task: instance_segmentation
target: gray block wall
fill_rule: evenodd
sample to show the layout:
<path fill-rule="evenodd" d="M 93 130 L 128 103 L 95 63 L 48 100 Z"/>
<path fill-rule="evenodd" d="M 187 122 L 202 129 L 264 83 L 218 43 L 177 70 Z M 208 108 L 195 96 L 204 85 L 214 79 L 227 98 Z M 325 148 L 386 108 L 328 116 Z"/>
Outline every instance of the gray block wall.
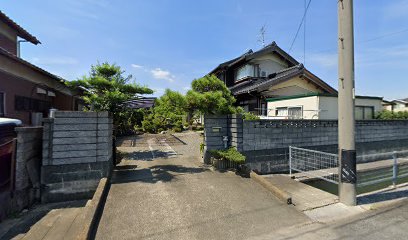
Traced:
<path fill-rule="evenodd" d="M 93 193 L 97 186 L 100 179 L 108 176 L 113 166 L 112 151 L 113 153 L 112 142 L 113 133 L 112 126 L 112 119 L 107 112 L 81 112 L 57 111 L 54 118 L 45 119 L 44 124 L 41 180 L 43 189 L 42 194 L 42 202 L 52 202 L 88 198 L 92 197 Z"/>
<path fill-rule="evenodd" d="M 17 133 L 16 161 L 15 182 L 15 190 L 14 197 L 16 200 L 15 210 L 19 211 L 32 205 L 37 200 L 39 200 L 40 194 L 40 171 L 41 165 L 42 143 L 42 137 L 43 127 L 18 127 L 14 129 Z"/>
<path fill-rule="evenodd" d="M 15 130 L 16 134 L 15 157 L 14 188 L 9 191 L 0 191 L 0 221 L 5 217 L 11 214 L 19 212 L 22 210 L 31 206 L 38 200 L 39 200 L 40 186 L 39 178 L 40 174 L 42 135 L 42 127 L 16 127 Z"/>
<path fill-rule="evenodd" d="M 221 125 L 225 127 L 225 122 L 227 122 L 226 129 L 221 133 L 229 135 L 229 146 L 234 146 L 247 157 L 247 164 L 262 173 L 277 172 L 287 170 L 288 164 L 288 147 L 291 146 L 301 147 L 323 151 L 337 153 L 338 135 L 338 124 L 336 120 L 253 120 L 247 121 L 236 115 L 211 117 L 209 121 L 204 120 L 205 126 L 205 135 L 211 136 L 211 144 L 208 146 L 212 149 L 222 148 L 222 137 L 213 133 L 207 133 L 216 125 Z M 356 147 L 359 162 L 364 162 L 384 159 L 378 153 L 406 150 L 408 149 L 408 120 L 365 120 L 356 122 Z M 214 136 L 218 141 L 214 141 Z"/>

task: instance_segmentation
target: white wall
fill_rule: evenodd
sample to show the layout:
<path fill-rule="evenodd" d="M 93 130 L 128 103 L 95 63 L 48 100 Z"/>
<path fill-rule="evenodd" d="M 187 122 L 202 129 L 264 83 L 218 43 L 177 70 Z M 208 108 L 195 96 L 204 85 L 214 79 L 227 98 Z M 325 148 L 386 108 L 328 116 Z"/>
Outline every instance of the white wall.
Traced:
<path fill-rule="evenodd" d="M 281 60 L 279 58 L 272 54 L 270 54 L 260 57 L 257 58 L 251 61 L 252 64 L 259 64 L 260 70 L 260 75 L 262 71 L 265 71 L 267 77 L 270 73 L 271 74 L 286 68 L 289 66 Z"/>
<path fill-rule="evenodd" d="M 303 109 L 303 119 L 321 119 L 334 120 L 338 118 L 338 97 L 322 96 L 311 96 L 307 97 L 268 102 L 268 117 L 276 117 L 276 109 L 280 107 L 290 107 L 301 106 Z M 375 113 L 382 110 L 381 99 L 363 98 L 356 98 L 356 106 L 367 106 L 374 107 L 374 111 Z"/>
<path fill-rule="evenodd" d="M 280 107 L 297 107 L 301 106 L 303 109 L 303 119 L 318 119 L 318 111 L 317 113 L 318 107 L 318 97 L 316 96 L 310 96 L 312 97 L 297 98 L 293 99 L 281 100 L 267 103 L 268 109 L 268 117 L 276 117 L 276 109 Z"/>
<path fill-rule="evenodd" d="M 393 108 L 394 112 L 404 111 L 408 111 L 408 107 L 406 107 L 406 105 L 402 103 L 398 102 L 394 102 L 395 104 Z"/>
<path fill-rule="evenodd" d="M 323 90 L 317 88 L 316 85 L 310 82 L 310 83 L 299 77 L 295 77 L 290 80 L 286 81 L 283 82 L 273 86 L 266 91 L 261 93 L 262 95 L 269 96 L 291 96 L 303 94 L 314 93 L 321 93 L 322 91 Z"/>
<path fill-rule="evenodd" d="M 365 98 L 361 98 L 357 97 L 355 103 L 356 106 L 373 106 L 374 108 L 374 112 L 377 112 L 382 110 L 382 100 L 378 99 Z"/>
<path fill-rule="evenodd" d="M 327 120 L 331 119 L 333 120 L 338 119 L 338 104 L 337 97 L 332 97 L 320 96 L 319 99 L 319 108 L 320 110 L 319 115 L 319 119 L 327 119 Z"/>

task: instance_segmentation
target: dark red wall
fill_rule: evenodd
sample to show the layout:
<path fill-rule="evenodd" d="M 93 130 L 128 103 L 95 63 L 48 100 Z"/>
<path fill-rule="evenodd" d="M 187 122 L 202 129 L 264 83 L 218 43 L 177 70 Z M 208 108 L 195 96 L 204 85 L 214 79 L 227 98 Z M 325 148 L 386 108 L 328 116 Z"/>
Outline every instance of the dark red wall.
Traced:
<path fill-rule="evenodd" d="M 55 90 L 49 89 L 55 93 L 57 97 L 48 97 L 43 94 L 36 94 L 36 88 L 38 87 L 46 89 L 46 87 L 39 85 L 4 72 L 0 71 L 0 92 L 5 92 L 6 104 L 5 110 L 7 118 L 14 118 L 22 120 L 24 124 L 29 125 L 30 123 L 31 115 L 29 111 L 15 111 L 15 96 L 23 96 L 46 101 L 50 102 L 52 107 L 61 110 L 74 110 L 73 105 L 73 97 L 62 93 Z"/>

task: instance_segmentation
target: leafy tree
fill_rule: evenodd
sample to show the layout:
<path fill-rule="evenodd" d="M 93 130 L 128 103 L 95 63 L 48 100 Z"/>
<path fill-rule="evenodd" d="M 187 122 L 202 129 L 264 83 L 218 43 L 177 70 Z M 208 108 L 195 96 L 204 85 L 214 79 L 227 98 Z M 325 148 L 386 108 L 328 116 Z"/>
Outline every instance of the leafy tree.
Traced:
<path fill-rule="evenodd" d="M 194 111 L 198 111 L 205 114 L 226 114 L 235 113 L 236 111 L 234 104 L 236 100 L 224 83 L 220 80 L 214 75 L 207 75 L 199 79 L 194 80 L 191 85 L 192 89 L 187 92 L 186 96 L 188 109 L 191 115 Z"/>
<path fill-rule="evenodd" d="M 183 125 L 183 119 L 186 115 L 187 103 L 185 97 L 180 93 L 166 88 L 164 95 L 156 100 L 155 105 L 150 114 L 145 116 L 145 118 L 142 123 L 143 128 L 147 131 L 153 133 L 164 131 L 162 130 L 172 129 L 177 132 L 182 131 Z"/>
<path fill-rule="evenodd" d="M 214 75 L 208 75 L 198 79 L 194 80 L 191 85 L 191 90 L 184 96 L 177 92 L 167 89 L 164 95 L 157 100 L 155 106 L 150 114 L 145 116 L 143 123 L 143 127 L 146 131 L 156 133 L 168 129 L 172 129 L 176 131 L 181 131 L 182 129 L 183 118 L 187 115 L 187 120 L 191 128 L 192 126 L 194 117 L 200 114 L 228 114 L 237 112 L 237 108 L 234 107 L 235 99 L 225 84 Z"/>
<path fill-rule="evenodd" d="M 80 79 L 66 83 L 72 87 L 80 87 L 85 89 L 83 99 L 87 105 L 86 110 L 101 111 L 107 111 L 113 114 L 113 122 L 119 134 L 125 132 L 130 128 L 134 128 L 135 121 L 140 118 L 141 110 L 136 110 L 128 109 L 124 102 L 129 100 L 136 99 L 141 94 L 151 94 L 154 92 L 147 87 L 132 83 L 132 75 L 125 75 L 125 71 L 119 66 L 105 62 L 101 64 L 100 63 L 91 66 L 91 70 L 88 76 L 84 76 Z"/>
<path fill-rule="evenodd" d="M 250 112 L 245 112 L 245 110 L 241 107 L 237 107 L 237 113 L 241 114 L 242 115 L 242 119 L 247 120 L 259 120 L 260 118 L 260 117 Z"/>

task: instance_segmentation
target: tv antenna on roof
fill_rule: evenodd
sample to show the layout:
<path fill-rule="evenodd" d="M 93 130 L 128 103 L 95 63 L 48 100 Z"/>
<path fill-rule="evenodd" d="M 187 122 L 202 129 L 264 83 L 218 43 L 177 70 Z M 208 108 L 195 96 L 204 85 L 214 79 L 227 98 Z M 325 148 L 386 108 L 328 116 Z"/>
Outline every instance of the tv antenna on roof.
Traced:
<path fill-rule="evenodd" d="M 265 36 L 266 30 L 266 26 L 265 24 L 261 27 L 260 31 L 260 35 L 258 41 L 259 42 L 261 43 L 264 48 L 265 46 Z"/>

